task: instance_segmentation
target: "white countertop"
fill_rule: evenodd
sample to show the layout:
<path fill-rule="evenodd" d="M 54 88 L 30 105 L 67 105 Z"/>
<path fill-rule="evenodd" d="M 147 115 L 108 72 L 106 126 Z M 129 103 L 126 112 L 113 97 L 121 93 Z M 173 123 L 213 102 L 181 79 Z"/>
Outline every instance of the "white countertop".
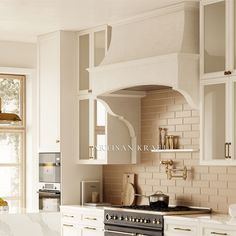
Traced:
<path fill-rule="evenodd" d="M 8 211 L 4 211 L 0 210 L 0 215 L 11 214 L 28 214 L 43 213 L 58 213 L 55 211 L 49 211 L 37 210 L 33 210 L 25 208 L 15 207 L 9 207 L 9 210 Z"/>
<path fill-rule="evenodd" d="M 15 209 L 15 211 L 7 213 L 0 214 L 0 235 L 3 236 L 60 236 L 61 222 L 61 216 L 59 212 L 54 213 L 52 212 L 47 212 L 29 213 L 23 209 Z"/>
<path fill-rule="evenodd" d="M 94 206 L 78 205 L 61 205 L 60 208 L 61 210 L 68 209 L 76 210 L 77 209 L 83 209 L 87 210 L 85 209 L 91 209 L 89 210 L 94 209 L 104 211 L 104 208 L 108 206 Z"/>
<path fill-rule="evenodd" d="M 236 218 L 234 218 L 227 214 L 221 214 L 213 213 L 211 214 L 203 214 L 196 215 L 198 214 L 192 215 L 184 215 L 168 216 L 164 216 L 164 220 L 165 219 L 182 220 L 193 221 L 204 223 L 209 223 L 220 224 L 236 226 Z"/>

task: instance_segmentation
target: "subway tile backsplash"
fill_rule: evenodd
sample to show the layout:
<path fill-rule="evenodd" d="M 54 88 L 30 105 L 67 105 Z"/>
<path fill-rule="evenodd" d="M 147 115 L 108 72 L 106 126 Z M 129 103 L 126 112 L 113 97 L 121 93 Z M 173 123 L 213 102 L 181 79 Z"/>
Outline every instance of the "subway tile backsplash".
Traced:
<path fill-rule="evenodd" d="M 138 192 L 144 194 L 151 194 L 158 190 L 162 191 L 170 196 L 170 204 L 180 204 L 200 206 L 213 208 L 214 211 L 226 213 L 228 210 L 228 205 L 232 203 L 236 203 L 236 167 L 199 166 L 199 152 L 189 153 L 145 153 L 143 152 L 141 156 L 141 163 L 136 165 L 108 165 L 103 167 L 104 189 L 104 195 L 105 201 L 115 204 L 121 204 L 121 198 L 123 173 L 131 172 L 136 174 L 136 184 Z M 199 111 L 191 109 L 182 95 L 176 91 L 170 90 L 158 90 L 148 92 L 146 97 L 142 99 L 141 117 L 142 133 L 142 145 L 159 145 L 159 127 L 168 128 L 168 134 L 180 136 L 179 140 L 180 148 L 194 148 L 199 149 L 200 134 L 199 121 Z M 177 168 L 185 165 L 191 170 L 186 181 L 179 179 L 168 180 L 166 175 L 164 166 L 160 166 L 159 161 L 165 159 L 173 159 Z M 147 204 L 147 200 L 141 198 L 136 202 L 139 204 Z"/>

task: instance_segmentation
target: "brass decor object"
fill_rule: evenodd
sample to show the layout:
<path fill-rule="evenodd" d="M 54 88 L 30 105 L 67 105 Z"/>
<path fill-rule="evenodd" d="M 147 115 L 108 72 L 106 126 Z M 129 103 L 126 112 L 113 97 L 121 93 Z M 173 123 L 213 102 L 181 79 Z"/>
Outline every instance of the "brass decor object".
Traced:
<path fill-rule="evenodd" d="M 1 109 L 2 105 L 2 100 L 0 96 L 0 121 L 3 121 L 5 123 L 13 122 L 17 122 L 21 121 L 20 117 L 16 114 L 12 113 L 3 113 Z"/>
<path fill-rule="evenodd" d="M 169 135 L 168 134 L 168 130 L 167 128 L 163 128 L 159 127 L 159 149 L 162 150 L 171 150 L 178 149 L 179 147 L 179 136 Z"/>
<path fill-rule="evenodd" d="M 165 171 L 167 175 L 167 177 L 170 181 L 173 178 L 181 178 L 185 180 L 187 179 L 187 171 L 188 171 L 186 166 L 185 166 L 182 168 L 173 168 L 173 163 L 174 164 L 173 160 L 162 160 L 164 161 L 160 161 L 161 166 L 162 165 L 165 165 Z M 171 166 L 172 168 L 170 168 Z"/>

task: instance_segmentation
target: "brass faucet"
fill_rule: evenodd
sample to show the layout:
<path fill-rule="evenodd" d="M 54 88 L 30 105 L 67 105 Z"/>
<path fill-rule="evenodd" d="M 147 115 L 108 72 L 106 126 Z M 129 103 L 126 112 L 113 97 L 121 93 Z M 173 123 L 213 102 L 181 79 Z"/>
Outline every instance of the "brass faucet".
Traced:
<path fill-rule="evenodd" d="M 164 160 L 160 161 L 161 166 L 162 165 L 165 165 L 166 174 L 168 174 L 169 170 L 169 166 L 173 166 L 174 162 L 173 164 L 173 160 Z"/>
<path fill-rule="evenodd" d="M 182 169 L 178 168 L 168 168 L 174 164 L 173 160 L 162 160 L 164 161 L 160 161 L 161 166 L 162 165 L 165 165 L 165 171 L 167 175 L 167 177 L 170 181 L 173 178 L 181 178 L 185 180 L 187 179 L 187 168 L 185 165 Z M 182 174 L 176 174 L 176 172 L 182 172 Z"/>

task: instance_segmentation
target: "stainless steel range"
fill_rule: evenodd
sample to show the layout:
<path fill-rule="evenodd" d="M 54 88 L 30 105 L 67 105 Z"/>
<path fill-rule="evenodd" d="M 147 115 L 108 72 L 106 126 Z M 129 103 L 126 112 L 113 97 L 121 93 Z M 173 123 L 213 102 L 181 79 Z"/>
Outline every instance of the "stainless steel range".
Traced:
<path fill-rule="evenodd" d="M 166 208 L 153 208 L 149 206 L 144 205 L 142 206 L 125 206 L 113 207 L 105 208 L 105 218 L 104 222 L 105 226 L 105 236 L 127 235 L 138 236 L 164 236 L 164 215 L 202 214 L 211 212 L 211 209 L 207 208 L 203 208 L 180 206 L 170 206 Z"/>

